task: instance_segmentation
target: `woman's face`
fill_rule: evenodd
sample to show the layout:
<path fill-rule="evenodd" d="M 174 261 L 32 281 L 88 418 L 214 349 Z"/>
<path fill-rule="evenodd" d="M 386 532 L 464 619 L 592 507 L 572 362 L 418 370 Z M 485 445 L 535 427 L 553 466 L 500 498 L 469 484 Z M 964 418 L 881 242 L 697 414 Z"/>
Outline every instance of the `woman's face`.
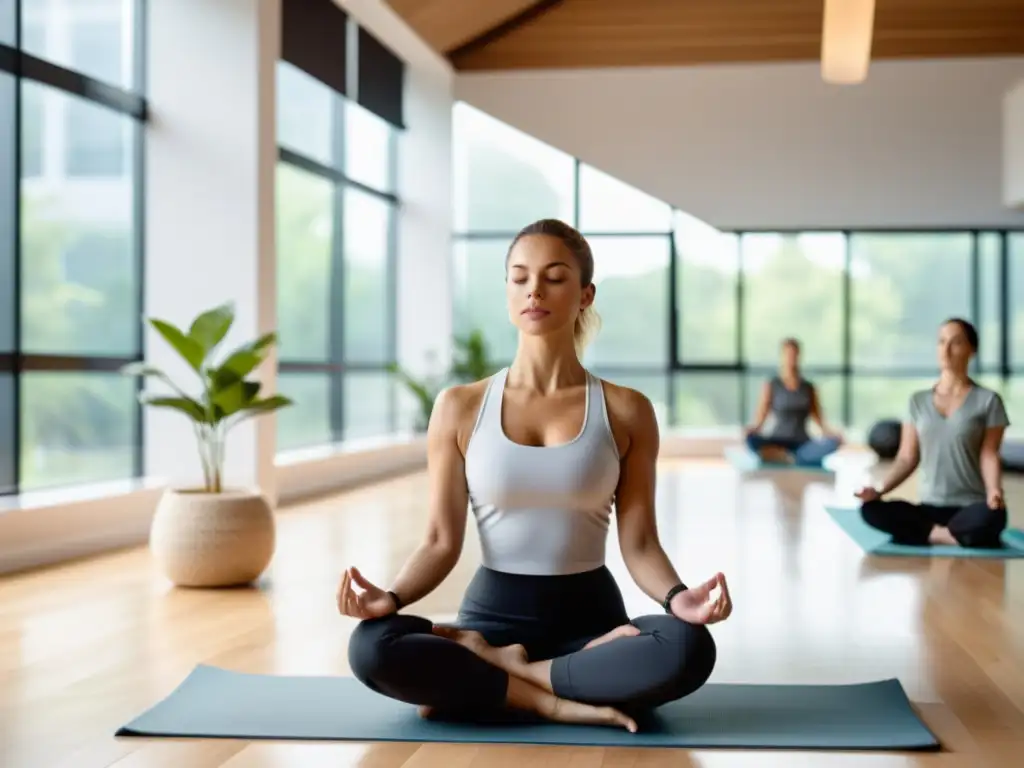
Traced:
<path fill-rule="evenodd" d="M 579 312 L 594 301 L 594 285 L 581 288 L 581 274 L 575 258 L 566 246 L 557 238 L 545 235 L 531 235 L 520 238 L 510 253 L 507 265 L 506 293 L 508 310 L 511 321 L 521 332 L 532 335 L 544 335 L 568 328 L 571 333 Z"/>
<path fill-rule="evenodd" d="M 961 372 L 967 371 L 970 360 L 974 353 L 962 328 L 959 323 L 951 322 L 941 326 L 938 334 L 937 353 L 940 369 Z"/>
<path fill-rule="evenodd" d="M 794 344 L 785 344 L 781 350 L 781 366 L 786 370 L 796 370 L 799 364 L 799 349 Z"/>

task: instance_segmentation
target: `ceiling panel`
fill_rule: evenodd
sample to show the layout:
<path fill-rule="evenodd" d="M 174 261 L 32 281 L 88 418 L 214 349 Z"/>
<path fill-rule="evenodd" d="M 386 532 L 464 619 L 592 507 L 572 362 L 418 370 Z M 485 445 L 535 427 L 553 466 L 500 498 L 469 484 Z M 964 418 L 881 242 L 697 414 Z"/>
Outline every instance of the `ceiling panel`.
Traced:
<path fill-rule="evenodd" d="M 438 51 L 448 56 L 458 70 L 474 70 L 686 65 L 699 63 L 815 60 L 820 58 L 824 0 L 540 0 L 389 0 L 390 4 Z M 953 57 L 1024 54 L 1024 0 L 877 0 L 872 51 L 872 58 Z"/>
<path fill-rule="evenodd" d="M 537 0 L 387 0 L 388 4 L 433 48 L 442 54 L 446 54 L 516 18 L 537 4 Z"/>

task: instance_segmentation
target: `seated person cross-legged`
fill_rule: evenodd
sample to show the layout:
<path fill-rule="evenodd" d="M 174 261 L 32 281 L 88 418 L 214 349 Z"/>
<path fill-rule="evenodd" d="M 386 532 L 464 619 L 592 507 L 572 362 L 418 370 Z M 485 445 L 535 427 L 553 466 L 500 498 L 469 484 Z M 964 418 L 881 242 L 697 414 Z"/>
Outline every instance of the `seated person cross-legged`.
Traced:
<path fill-rule="evenodd" d="M 754 422 L 747 430 L 746 441 L 748 448 L 766 461 L 776 463 L 793 463 L 803 466 L 820 466 L 825 458 L 835 452 L 842 443 L 841 434 L 826 427 L 816 387 L 801 375 L 799 364 L 800 346 L 796 339 L 788 338 L 782 344 L 779 374 L 763 384 Z M 807 421 L 812 418 L 824 434 L 819 438 L 813 439 L 807 431 Z M 762 434 L 761 430 L 770 414 L 775 423 L 769 434 Z"/>
<path fill-rule="evenodd" d="M 424 538 L 386 591 L 352 567 L 345 571 L 337 597 L 340 613 L 361 619 L 350 639 L 348 657 L 353 674 L 373 691 L 418 706 L 421 716 L 474 722 L 500 720 L 514 713 L 562 722 L 612 725 L 636 732 L 640 715 L 692 693 L 707 682 L 716 661 L 716 645 L 706 625 L 727 619 L 733 609 L 724 576 L 718 573 L 697 587 L 685 587 L 659 541 L 654 511 L 658 431 L 652 405 L 641 393 L 600 380 L 582 366 L 578 354 L 593 321 L 593 258 L 587 241 L 573 228 L 556 220 L 541 220 L 519 232 L 505 258 L 508 312 L 520 334 L 513 364 L 481 382 L 450 387 L 439 396 L 428 427 L 429 519 Z M 465 592 L 454 624 L 439 625 L 424 617 L 400 611 L 438 588 L 459 560 L 470 507 L 479 532 L 483 561 Z M 623 560 L 640 589 L 661 607 L 649 615 L 629 618 L 619 588 L 603 559 L 613 507 Z"/>
<path fill-rule="evenodd" d="M 977 350 L 978 338 L 975 328 L 965 320 L 953 319 L 940 326 L 939 339 L 940 378 L 933 388 L 916 392 L 910 398 L 907 418 L 902 426 L 899 452 L 880 488 L 864 487 L 856 495 L 862 501 L 861 516 L 866 523 L 891 535 L 894 543 L 918 546 L 941 545 L 999 549 L 1007 518 L 1001 482 L 1000 443 L 1009 421 L 1001 396 L 971 380 L 967 374 L 969 361 Z M 882 498 L 902 484 L 919 466 L 921 471 L 920 503 Z"/>

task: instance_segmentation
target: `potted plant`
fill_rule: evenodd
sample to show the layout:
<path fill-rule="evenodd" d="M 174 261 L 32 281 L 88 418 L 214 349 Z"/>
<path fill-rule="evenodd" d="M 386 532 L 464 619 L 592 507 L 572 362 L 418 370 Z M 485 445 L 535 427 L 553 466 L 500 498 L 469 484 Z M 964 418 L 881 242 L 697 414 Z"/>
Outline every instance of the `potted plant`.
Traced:
<path fill-rule="evenodd" d="M 247 584 L 258 578 L 270 563 L 275 547 L 275 527 L 272 509 L 260 490 L 226 486 L 224 474 L 225 446 L 228 433 L 241 422 L 290 405 L 292 401 L 280 394 L 261 396 L 261 382 L 248 378 L 264 361 L 268 351 L 276 341 L 276 333 L 268 333 L 223 355 L 218 363 L 212 359 L 235 321 L 234 305 L 225 304 L 199 314 L 186 332 L 165 320 L 151 318 L 147 321 L 179 355 L 199 380 L 198 394 L 192 395 L 159 368 L 144 362 L 130 364 L 122 369 L 123 374 L 158 380 L 170 389 L 163 393 L 142 392 L 139 400 L 146 406 L 175 410 L 193 423 L 204 482 L 200 487 L 166 489 L 157 506 L 150 530 L 150 548 L 162 571 L 175 585 L 195 587 L 234 586 Z"/>

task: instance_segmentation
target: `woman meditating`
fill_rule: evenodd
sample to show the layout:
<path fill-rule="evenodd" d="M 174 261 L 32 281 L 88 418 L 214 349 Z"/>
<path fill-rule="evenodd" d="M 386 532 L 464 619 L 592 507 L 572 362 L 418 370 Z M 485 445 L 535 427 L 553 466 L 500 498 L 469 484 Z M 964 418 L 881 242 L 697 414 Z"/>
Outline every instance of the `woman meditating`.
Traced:
<path fill-rule="evenodd" d="M 841 433 L 832 430 L 826 425 L 816 387 L 801 375 L 799 363 L 800 345 L 796 339 L 788 338 L 782 342 L 780 364 L 778 374 L 763 384 L 754 422 L 747 430 L 746 443 L 749 449 L 758 454 L 765 461 L 780 463 L 793 463 L 804 466 L 820 466 L 823 460 L 838 449 L 842 442 Z M 807 421 L 812 418 L 822 431 L 821 438 L 812 439 L 807 430 Z M 766 435 L 759 433 L 770 414 L 775 422 L 770 433 Z"/>
<path fill-rule="evenodd" d="M 978 333 L 972 324 L 956 317 L 941 324 L 938 337 L 939 380 L 932 388 L 915 392 L 909 400 L 908 415 L 902 426 L 898 454 L 880 488 L 866 487 L 855 494 L 862 501 L 861 514 L 866 523 L 891 535 L 894 543 L 920 546 L 938 544 L 985 548 L 1001 548 L 1001 534 L 1008 521 L 1003 498 L 1000 448 L 1005 428 L 1010 424 L 1001 395 L 972 381 L 968 374 L 969 362 L 978 350 Z M 899 487 L 920 466 L 921 472 L 919 505 L 903 500 L 884 500 L 883 496 Z"/>
<path fill-rule="evenodd" d="M 580 362 L 580 352 L 594 325 L 594 263 L 589 244 L 575 229 L 557 220 L 540 220 L 518 233 L 505 259 L 508 314 L 520 333 L 513 364 L 484 381 L 448 388 L 438 398 L 428 427 L 429 519 L 424 539 L 386 591 L 368 581 L 355 567 L 345 571 L 337 597 L 340 613 L 361 619 L 349 642 L 349 662 L 354 675 L 374 691 L 418 706 L 423 716 L 480 719 L 513 711 L 562 722 L 604 724 L 637 730 L 636 716 L 699 689 L 710 676 L 716 660 L 716 645 L 705 625 L 725 620 L 733 610 L 725 579 L 720 573 L 696 587 L 685 587 L 659 541 L 654 509 L 659 433 L 652 405 L 642 394 L 595 378 Z M 470 505 L 479 531 L 483 561 L 465 592 L 455 626 L 436 626 L 426 618 L 400 612 L 438 587 L 459 560 Z M 622 556 L 632 578 L 661 608 L 659 613 L 629 619 L 618 587 L 605 563 L 606 542 L 613 506 Z"/>

